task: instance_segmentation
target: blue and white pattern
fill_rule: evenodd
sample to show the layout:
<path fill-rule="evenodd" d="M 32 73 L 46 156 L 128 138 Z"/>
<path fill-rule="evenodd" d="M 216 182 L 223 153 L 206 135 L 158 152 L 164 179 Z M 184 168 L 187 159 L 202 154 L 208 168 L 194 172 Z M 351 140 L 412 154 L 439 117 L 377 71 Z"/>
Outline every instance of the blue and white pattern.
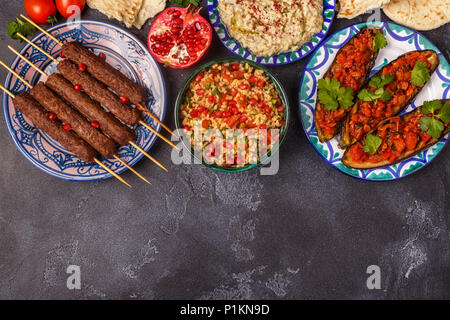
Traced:
<path fill-rule="evenodd" d="M 419 33 L 403 26 L 388 22 L 374 22 L 372 23 L 362 23 L 345 28 L 337 32 L 324 41 L 311 57 L 304 70 L 300 81 L 299 100 L 300 115 L 303 128 L 309 140 L 321 157 L 330 165 L 351 176 L 366 180 L 383 181 L 399 179 L 419 170 L 431 162 L 447 143 L 449 136 L 448 134 L 439 142 L 416 155 L 397 164 L 382 168 L 367 170 L 358 170 L 345 167 L 341 161 L 344 151 L 338 148 L 338 141 L 337 137 L 325 143 L 321 143 L 318 138 L 314 122 L 314 115 L 317 93 L 317 81 L 322 78 L 332 63 L 338 50 L 357 33 L 367 25 L 382 28 L 388 42 L 388 46 L 381 50 L 378 56 L 372 75 L 388 63 L 406 52 L 417 50 L 431 49 L 439 54 L 440 64 L 430 80 L 425 86 L 410 105 L 403 112 L 408 112 L 423 104 L 424 101 L 449 98 L 450 82 L 450 66 L 441 52 L 432 43 Z"/>
<path fill-rule="evenodd" d="M 323 0 L 323 15 L 324 19 L 322 31 L 314 36 L 310 41 L 306 43 L 297 51 L 284 53 L 268 57 L 258 57 L 253 54 L 247 49 L 242 46 L 239 42 L 230 35 L 226 27 L 221 20 L 218 5 L 218 0 L 207 0 L 207 9 L 211 23 L 219 38 L 228 50 L 237 55 L 244 58 L 261 64 L 270 65 L 282 65 L 292 63 L 309 55 L 324 39 L 333 21 L 335 13 L 336 0 Z"/>
<path fill-rule="evenodd" d="M 108 62 L 147 89 L 149 96 L 149 101 L 146 107 L 159 119 L 163 120 L 166 112 L 166 92 L 164 80 L 158 65 L 141 42 L 131 34 L 113 25 L 101 22 L 84 20 L 80 22 L 70 22 L 57 25 L 48 30 L 63 42 L 77 40 L 97 54 L 103 52 L 106 56 Z M 36 166 L 47 173 L 66 180 L 89 181 L 105 179 L 113 176 L 96 164 L 83 162 L 42 131 L 35 128 L 33 124 L 14 107 L 12 100 L 8 95 L 3 94 L 3 102 L 4 112 L 8 129 L 15 143 L 21 152 Z M 56 72 L 56 64 L 52 62 L 44 55 L 30 45 L 26 45 L 20 52 L 32 62 L 48 73 Z M 40 79 L 40 74 L 18 57 L 10 66 L 31 84 L 36 84 Z M 130 145 L 119 146 L 116 154 L 131 166 L 135 165 L 144 155 Z M 151 148 L 158 136 L 139 125 L 136 129 L 137 137 L 134 142 L 147 151 Z M 55 57 L 59 57 L 61 49 L 59 45 L 43 34 L 39 34 L 32 41 Z M 29 89 L 19 80 L 9 73 L 5 82 L 5 87 L 16 94 Z M 105 164 L 114 171 L 119 174 L 127 170 L 118 160 L 98 158 Z M 160 125 L 149 116 L 145 116 L 143 120 L 158 131 L 161 129 Z"/>

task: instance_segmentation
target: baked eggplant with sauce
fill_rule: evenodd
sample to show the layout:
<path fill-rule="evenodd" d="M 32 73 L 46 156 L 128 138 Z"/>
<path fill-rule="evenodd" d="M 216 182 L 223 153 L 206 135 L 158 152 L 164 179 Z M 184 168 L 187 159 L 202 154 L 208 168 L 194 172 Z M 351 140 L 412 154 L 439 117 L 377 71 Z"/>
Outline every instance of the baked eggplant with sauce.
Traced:
<path fill-rule="evenodd" d="M 392 165 L 411 157 L 434 144 L 444 137 L 450 130 L 450 99 L 425 102 L 423 106 L 401 116 L 397 116 L 391 117 L 380 122 L 376 129 L 366 134 L 363 139 L 357 142 L 347 149 L 342 158 L 342 162 L 345 166 L 356 169 L 372 169 Z"/>
<path fill-rule="evenodd" d="M 399 57 L 381 69 L 376 75 L 371 78 L 369 82 L 363 89 L 358 92 L 358 97 L 347 116 L 341 131 L 341 136 L 339 147 L 345 148 L 362 139 L 363 136 L 372 130 L 382 121 L 398 114 L 410 103 L 424 86 L 431 78 L 431 74 L 435 71 L 439 64 L 439 58 L 436 52 L 429 50 L 415 51 L 409 52 Z"/>
<path fill-rule="evenodd" d="M 387 44 L 381 29 L 365 27 L 347 42 L 338 52 L 332 64 L 326 73 L 324 79 L 335 84 L 339 83 L 340 87 L 349 91 L 348 94 L 353 99 L 357 92 L 365 85 L 378 54 L 379 50 Z M 329 100 L 333 98 L 333 92 L 327 93 L 326 85 L 321 87 L 321 80 L 319 80 L 318 97 L 315 112 L 315 124 L 320 142 L 325 142 L 331 139 L 338 133 L 347 113 L 350 109 L 350 106 L 340 105 L 335 96 L 336 102 L 331 104 Z"/>

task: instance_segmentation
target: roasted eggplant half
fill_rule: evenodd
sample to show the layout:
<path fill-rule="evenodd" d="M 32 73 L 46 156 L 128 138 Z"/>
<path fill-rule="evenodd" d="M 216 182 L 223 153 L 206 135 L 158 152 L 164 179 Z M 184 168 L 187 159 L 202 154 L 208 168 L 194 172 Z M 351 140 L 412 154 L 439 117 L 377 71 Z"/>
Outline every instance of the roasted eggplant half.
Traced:
<path fill-rule="evenodd" d="M 353 99 L 356 94 L 366 83 L 377 57 L 379 51 L 386 43 L 382 30 L 377 28 L 368 28 L 366 27 L 348 41 L 338 52 L 332 64 L 326 73 L 324 79 L 336 79 L 342 87 L 351 89 Z M 319 87 L 317 103 L 315 110 L 315 124 L 320 142 L 325 142 L 331 139 L 338 133 L 341 126 L 350 107 L 343 108 L 338 105 L 331 105 L 326 103 L 326 99 L 319 100 L 325 89 Z M 380 41 L 385 44 L 380 45 Z"/>
<path fill-rule="evenodd" d="M 376 129 L 365 135 L 362 140 L 357 142 L 347 149 L 342 158 L 342 162 L 345 166 L 356 169 L 372 169 L 392 165 L 411 157 L 434 144 L 444 137 L 450 130 L 450 99 L 425 102 L 423 106 L 401 116 L 397 116 L 391 117 L 380 122 Z"/>
<path fill-rule="evenodd" d="M 400 113 L 415 97 L 430 79 L 432 74 L 439 65 L 439 58 L 436 52 L 429 50 L 409 52 L 399 57 L 381 69 L 376 75 L 371 78 L 369 82 L 363 89 L 358 92 L 358 96 L 351 110 L 347 115 L 346 119 L 341 131 L 341 137 L 339 145 L 343 149 L 353 144 L 361 139 L 367 133 L 374 129 L 383 120 Z"/>

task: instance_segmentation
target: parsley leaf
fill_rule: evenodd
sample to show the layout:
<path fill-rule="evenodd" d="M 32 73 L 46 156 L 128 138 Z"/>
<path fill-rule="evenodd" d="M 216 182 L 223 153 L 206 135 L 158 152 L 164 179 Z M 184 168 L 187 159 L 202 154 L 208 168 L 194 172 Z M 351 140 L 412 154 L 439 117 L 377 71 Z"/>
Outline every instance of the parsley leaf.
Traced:
<path fill-rule="evenodd" d="M 384 88 L 384 86 L 394 81 L 395 80 L 395 76 L 393 75 L 387 75 L 383 74 L 380 76 L 375 76 L 371 78 L 368 85 L 376 89 Z"/>
<path fill-rule="evenodd" d="M 380 88 L 375 91 L 372 91 L 368 89 L 364 89 L 362 90 L 358 93 L 358 97 L 360 100 L 368 102 L 376 100 L 382 98 L 383 102 L 387 102 L 391 100 L 392 96 L 389 91 L 382 89 L 384 88 Z"/>
<path fill-rule="evenodd" d="M 374 52 L 376 52 L 383 48 L 387 46 L 387 41 L 383 33 L 379 33 L 374 37 L 373 42 L 373 48 Z"/>
<path fill-rule="evenodd" d="M 189 7 L 187 6 L 192 5 L 196 7 L 199 5 L 200 1 L 201 0 L 172 0 L 169 2 L 173 3 L 178 4 L 184 7 Z"/>
<path fill-rule="evenodd" d="M 436 116 L 438 117 L 446 124 L 450 122 L 450 105 L 449 103 L 445 103 L 443 107 L 441 108 L 439 114 Z"/>
<path fill-rule="evenodd" d="M 432 101 L 425 101 L 423 104 L 422 108 L 422 112 L 424 115 L 433 114 L 434 114 L 434 112 L 441 109 L 442 108 L 442 104 L 440 100 L 434 100 Z"/>
<path fill-rule="evenodd" d="M 412 71 L 411 76 L 411 82 L 413 85 L 420 86 L 424 85 L 425 83 L 431 79 L 430 71 L 427 67 L 427 66 L 426 62 L 422 61 L 417 61 Z"/>
<path fill-rule="evenodd" d="M 369 102 L 382 98 L 383 102 L 387 102 L 391 100 L 392 96 L 388 90 L 384 90 L 384 86 L 394 81 L 395 77 L 392 75 L 383 75 L 379 76 L 375 76 L 371 78 L 369 82 L 369 86 L 375 88 L 376 92 L 368 89 L 361 90 L 358 94 L 358 98 L 363 101 Z"/>
<path fill-rule="evenodd" d="M 19 40 L 20 42 L 24 41 L 16 34 L 19 33 L 26 37 L 33 35 L 37 30 L 33 25 L 28 22 L 24 22 L 17 18 L 16 17 L 16 21 L 12 21 L 8 23 L 8 34 L 11 38 L 15 40 Z"/>
<path fill-rule="evenodd" d="M 420 120 L 420 125 L 423 132 L 427 132 L 430 136 L 438 140 L 441 134 L 444 129 L 444 127 L 443 123 L 436 119 L 431 117 L 422 117 Z"/>
<path fill-rule="evenodd" d="M 353 90 L 350 88 L 341 87 L 339 82 L 337 79 L 323 78 L 318 81 L 318 98 L 321 103 L 324 104 L 326 110 L 336 110 L 340 107 L 345 109 L 352 105 L 353 105 Z"/>
<path fill-rule="evenodd" d="M 370 133 L 368 134 L 367 134 L 363 148 L 363 151 L 370 154 L 371 155 L 375 154 L 377 150 L 380 146 L 382 144 L 382 140 L 381 138 Z"/>

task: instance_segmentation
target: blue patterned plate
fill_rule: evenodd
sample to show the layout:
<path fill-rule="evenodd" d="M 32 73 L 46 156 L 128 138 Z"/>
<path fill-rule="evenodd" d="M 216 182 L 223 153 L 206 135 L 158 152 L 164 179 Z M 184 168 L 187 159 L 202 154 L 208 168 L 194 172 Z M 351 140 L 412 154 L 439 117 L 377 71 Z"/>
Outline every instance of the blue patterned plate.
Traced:
<path fill-rule="evenodd" d="M 314 114 L 317 92 L 317 81 L 322 78 L 330 66 L 338 50 L 351 38 L 364 27 L 369 25 L 381 28 L 386 36 L 389 45 L 381 50 L 375 63 L 373 74 L 395 58 L 409 51 L 429 49 L 436 51 L 440 59 L 440 64 L 431 79 L 404 112 L 408 112 L 421 105 L 424 101 L 438 99 L 448 99 L 450 88 L 450 66 L 441 52 L 432 43 L 419 33 L 403 26 L 388 22 L 373 22 L 371 23 L 361 23 L 348 27 L 337 32 L 324 41 L 311 57 L 306 66 L 301 77 L 299 95 L 299 103 L 302 126 L 309 140 L 321 157 L 330 165 L 351 176 L 366 180 L 379 181 L 396 180 L 417 171 L 431 162 L 444 147 L 449 137 L 449 133 L 439 142 L 420 153 L 397 164 L 381 168 L 368 170 L 358 170 L 345 167 L 341 161 L 344 151 L 338 148 L 338 142 L 337 137 L 325 143 L 319 141 L 314 123 Z"/>
<path fill-rule="evenodd" d="M 75 40 L 80 42 L 97 53 L 103 52 L 107 57 L 107 61 L 136 81 L 147 88 L 150 98 L 147 106 L 160 120 L 164 119 L 166 108 L 166 93 L 164 81 L 158 65 L 141 42 L 131 34 L 113 25 L 101 22 L 84 20 L 80 22 L 69 22 L 57 25 L 48 30 L 64 42 Z M 3 107 L 8 129 L 15 143 L 19 149 L 35 166 L 52 175 L 66 180 L 89 181 L 105 179 L 112 176 L 98 165 L 84 162 L 68 151 L 41 130 L 37 130 L 31 122 L 19 112 L 15 108 L 10 97 L 3 93 Z M 26 45 L 20 52 L 35 64 L 48 73 L 56 72 L 56 65 L 30 45 Z M 22 60 L 17 57 L 10 67 L 32 84 L 38 83 L 41 75 Z M 157 136 L 141 126 L 136 128 L 137 136 L 135 142 L 147 152 L 156 140 Z M 118 148 L 117 155 L 131 166 L 137 163 L 143 155 L 129 144 Z M 61 49 L 54 41 L 50 40 L 43 34 L 39 34 L 32 41 L 57 58 Z M 14 93 L 19 93 L 28 89 L 22 82 L 9 73 L 4 86 Z M 121 173 L 128 169 L 115 159 L 99 159 L 117 173 Z M 143 120 L 159 131 L 161 126 L 147 115 Z"/>
<path fill-rule="evenodd" d="M 324 39 L 333 21 L 335 12 L 335 0 L 324 0 L 323 3 L 324 8 L 323 11 L 324 22 L 321 32 L 313 36 L 310 42 L 305 43 L 300 49 L 294 52 L 289 52 L 267 57 L 258 57 L 253 54 L 247 49 L 241 46 L 239 42 L 230 36 L 226 27 L 221 21 L 218 6 L 218 0 L 207 0 L 207 9 L 211 23 L 219 38 L 229 51 L 239 56 L 261 64 L 270 65 L 281 65 L 291 63 L 303 58 L 312 52 Z"/>

